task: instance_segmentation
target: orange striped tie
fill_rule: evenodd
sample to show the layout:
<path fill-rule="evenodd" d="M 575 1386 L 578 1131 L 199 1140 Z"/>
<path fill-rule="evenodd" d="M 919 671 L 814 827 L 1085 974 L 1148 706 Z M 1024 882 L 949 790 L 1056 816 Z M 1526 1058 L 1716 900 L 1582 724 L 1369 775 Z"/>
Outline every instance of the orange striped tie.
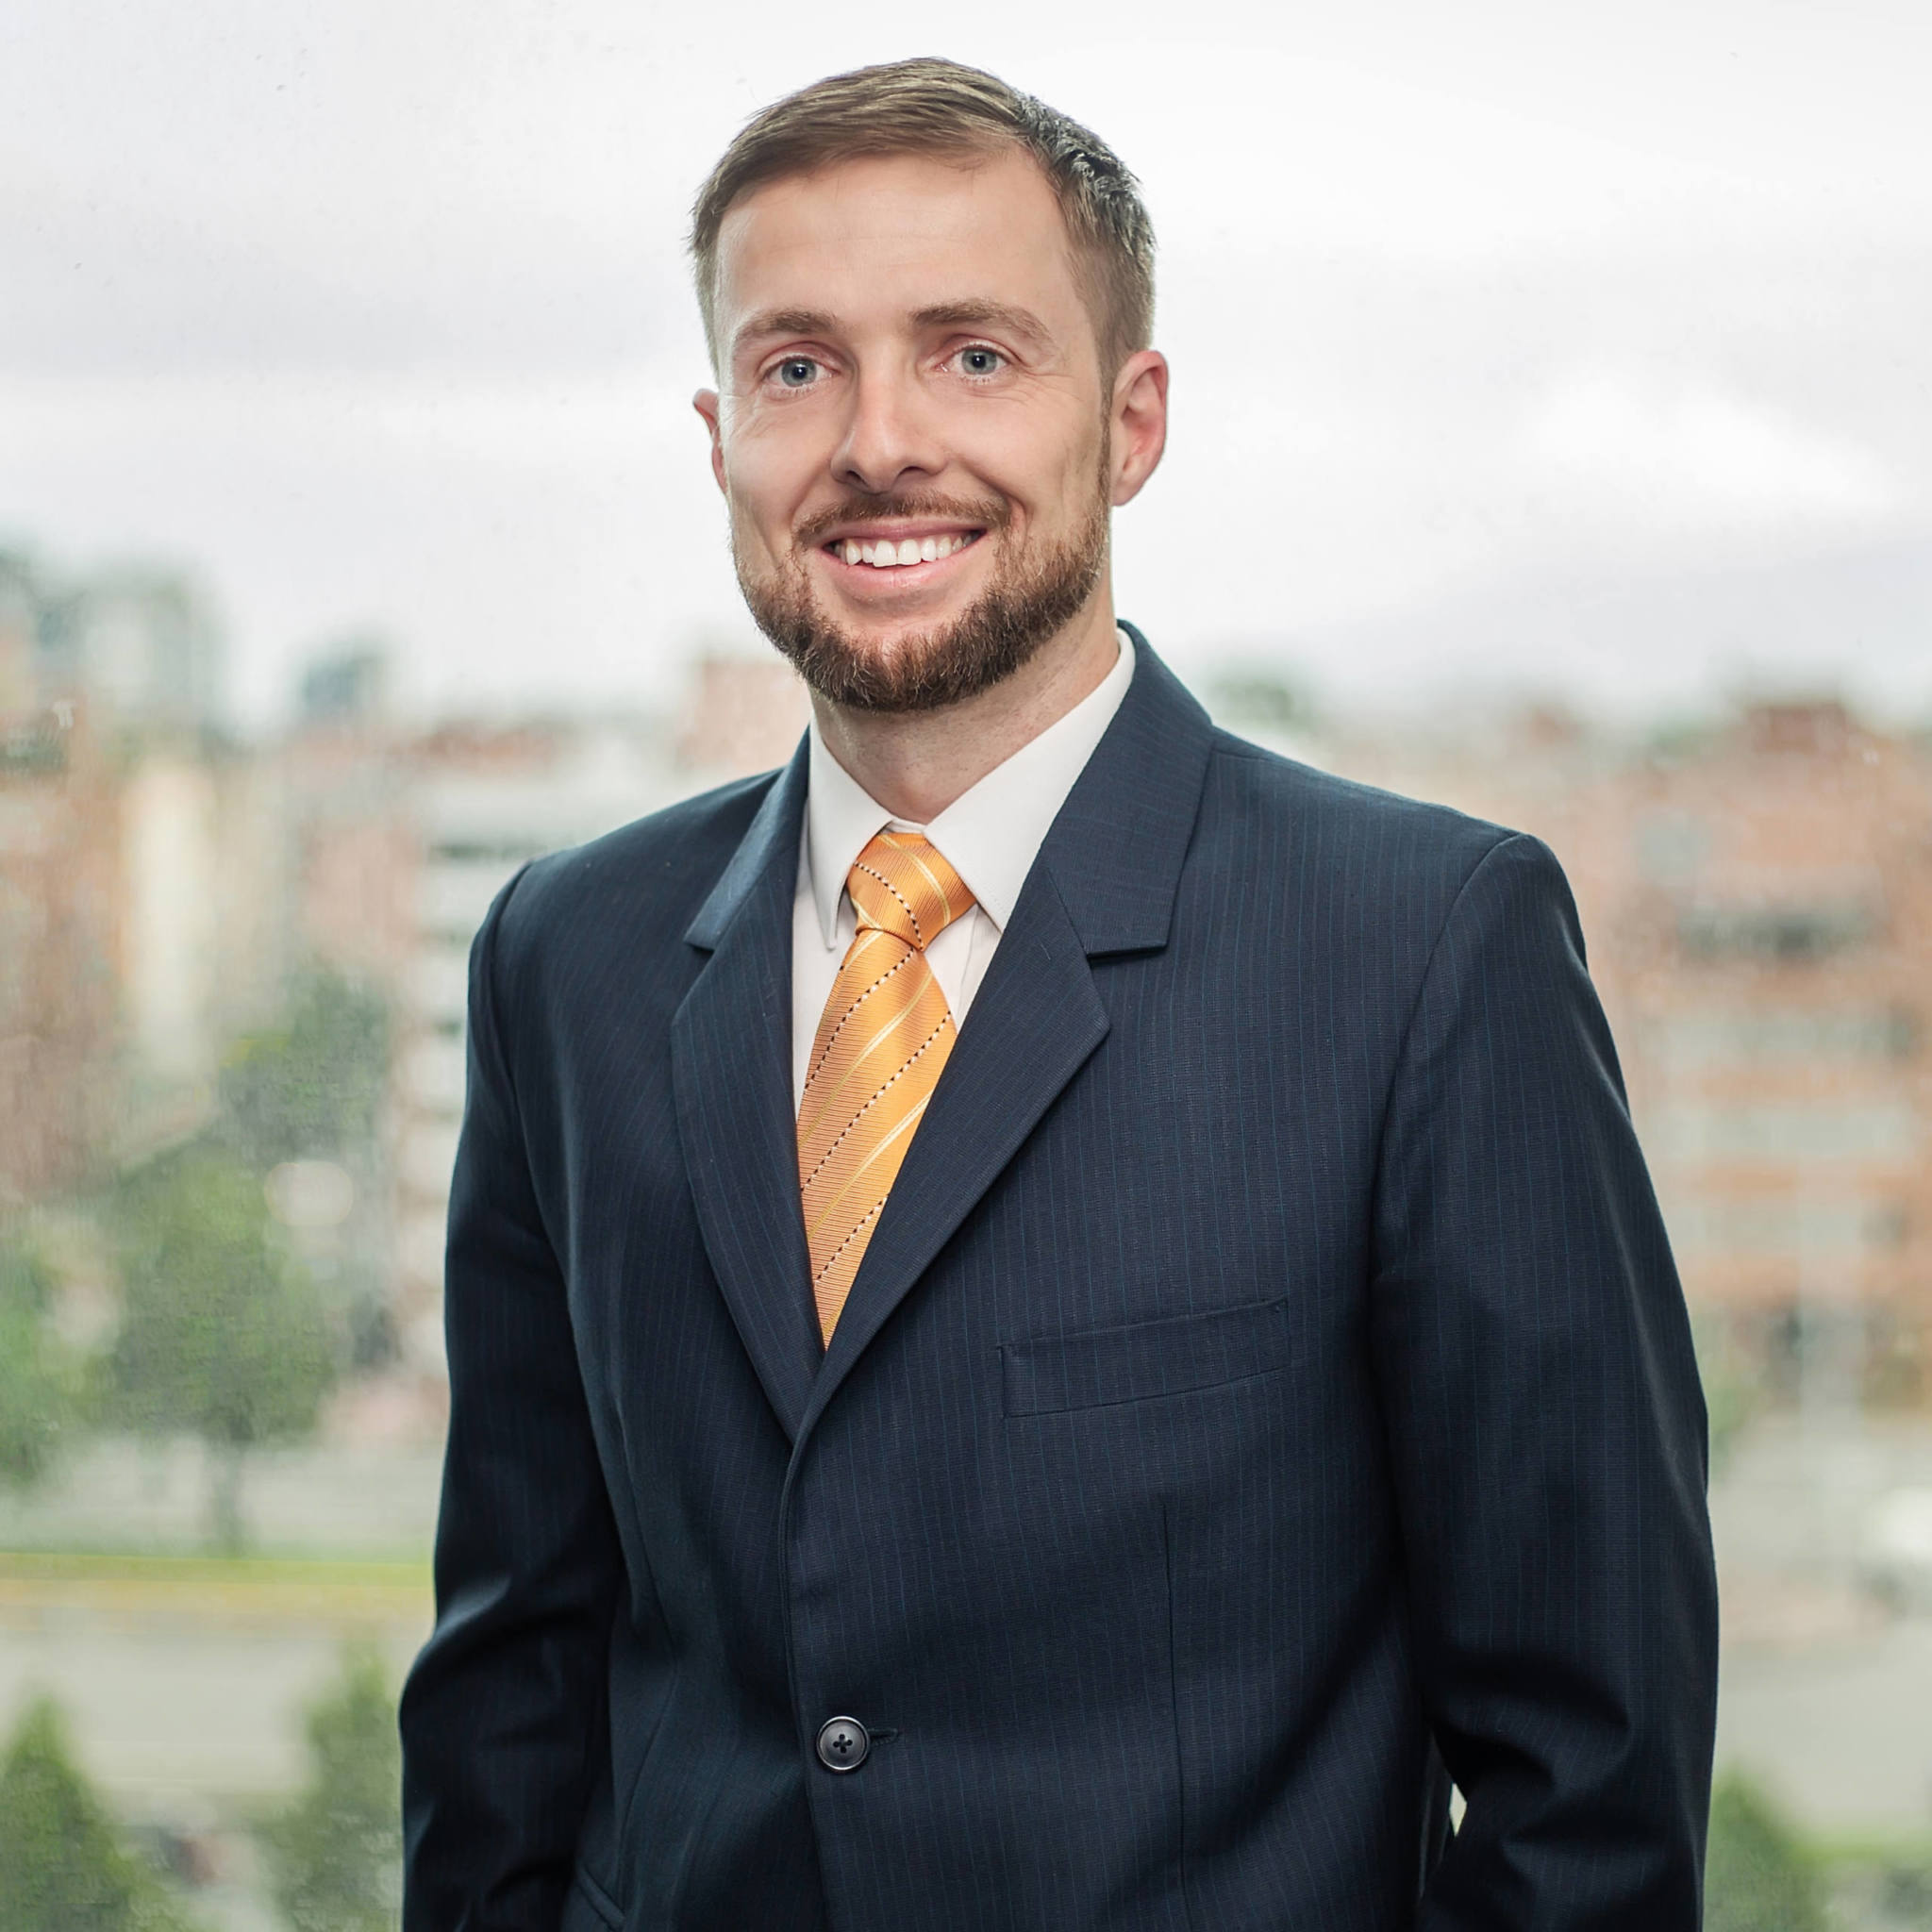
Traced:
<path fill-rule="evenodd" d="M 833 986 L 814 1040 L 798 1120 L 799 1171 L 816 1306 L 823 1338 L 828 1342 L 874 1229 L 950 1051 L 956 1031 L 946 1001 L 924 957 L 924 948 L 947 924 L 973 907 L 974 896 L 935 847 L 920 834 L 885 831 L 870 841 L 848 874 L 847 888 L 858 916 L 858 931 Z"/>

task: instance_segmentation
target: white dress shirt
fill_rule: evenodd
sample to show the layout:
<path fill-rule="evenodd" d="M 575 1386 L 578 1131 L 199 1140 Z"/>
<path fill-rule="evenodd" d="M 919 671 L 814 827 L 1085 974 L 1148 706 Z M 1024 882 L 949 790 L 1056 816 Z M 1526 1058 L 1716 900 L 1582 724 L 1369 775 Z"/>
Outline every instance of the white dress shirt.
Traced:
<path fill-rule="evenodd" d="M 921 832 L 939 849 L 974 895 L 974 908 L 943 929 L 926 948 L 926 957 L 957 1026 L 961 1026 L 1045 835 L 1125 695 L 1134 669 L 1134 647 L 1123 630 L 1117 661 L 1095 690 L 1058 720 L 982 778 L 926 825 L 911 824 L 880 807 L 828 752 L 814 721 L 809 731 L 808 790 L 797 874 L 792 946 L 792 1024 L 794 1107 L 801 1101 L 813 1040 L 841 965 L 858 928 L 845 882 L 852 865 L 870 840 L 886 828 Z"/>

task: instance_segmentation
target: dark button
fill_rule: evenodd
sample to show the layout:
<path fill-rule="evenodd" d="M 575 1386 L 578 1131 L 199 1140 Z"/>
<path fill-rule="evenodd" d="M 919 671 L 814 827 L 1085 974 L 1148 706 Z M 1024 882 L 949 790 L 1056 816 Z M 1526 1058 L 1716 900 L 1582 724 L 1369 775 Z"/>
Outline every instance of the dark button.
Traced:
<path fill-rule="evenodd" d="M 855 1771 L 864 1762 L 869 1753 L 871 1740 L 865 1726 L 855 1719 L 839 1715 L 829 1720 L 822 1726 L 817 1739 L 817 1753 L 823 1764 L 829 1770 L 840 1773 Z"/>

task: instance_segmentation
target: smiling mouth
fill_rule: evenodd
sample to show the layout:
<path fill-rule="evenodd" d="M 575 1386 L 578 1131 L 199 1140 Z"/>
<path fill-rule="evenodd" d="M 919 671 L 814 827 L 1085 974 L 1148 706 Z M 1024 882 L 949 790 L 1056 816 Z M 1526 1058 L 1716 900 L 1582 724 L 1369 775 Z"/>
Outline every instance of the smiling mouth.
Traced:
<path fill-rule="evenodd" d="M 865 539 L 851 537 L 834 539 L 821 546 L 827 555 L 848 565 L 863 565 L 882 572 L 939 561 L 976 542 L 985 533 L 980 530 L 954 531 L 919 537 Z"/>

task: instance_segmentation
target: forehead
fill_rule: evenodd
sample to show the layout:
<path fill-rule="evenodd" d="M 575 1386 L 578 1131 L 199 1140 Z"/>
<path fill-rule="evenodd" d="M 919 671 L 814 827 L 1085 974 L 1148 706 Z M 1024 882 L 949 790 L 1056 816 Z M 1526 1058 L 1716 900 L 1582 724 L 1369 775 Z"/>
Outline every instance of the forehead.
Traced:
<path fill-rule="evenodd" d="M 915 154 L 867 158 L 766 183 L 735 204 L 720 227 L 714 296 L 721 341 L 728 344 L 741 318 L 770 310 L 796 309 L 828 313 L 854 324 L 958 302 L 984 301 L 1028 307 L 1058 331 L 1084 316 L 1064 219 L 1046 175 L 1026 154 L 1013 149 L 965 162 Z"/>

